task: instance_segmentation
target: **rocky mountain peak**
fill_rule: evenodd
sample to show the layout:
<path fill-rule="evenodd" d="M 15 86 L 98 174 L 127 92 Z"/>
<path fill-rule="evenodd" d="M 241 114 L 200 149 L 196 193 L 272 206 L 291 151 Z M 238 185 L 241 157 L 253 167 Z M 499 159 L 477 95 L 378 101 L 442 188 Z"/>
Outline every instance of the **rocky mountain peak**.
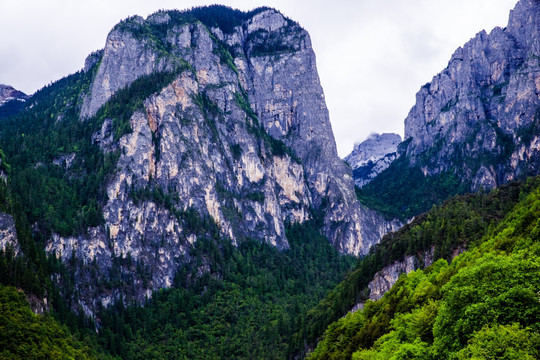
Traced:
<path fill-rule="evenodd" d="M 352 167 L 353 175 L 356 185 L 361 187 L 368 183 L 391 164 L 397 157 L 397 148 L 399 143 L 401 143 L 401 135 L 391 133 L 375 134 L 370 134 L 367 139 L 362 142 L 355 144 L 353 151 L 343 159 Z"/>
<path fill-rule="evenodd" d="M 379 214 L 360 205 L 356 197 L 351 171 L 338 156 L 309 35 L 304 29 L 275 10 L 263 7 L 248 13 L 218 6 L 183 11 L 161 11 L 146 18 L 132 17 L 115 26 L 108 36 L 104 50 L 90 55 L 85 68 L 95 74 L 82 103 L 81 115 L 82 121 L 99 122 L 101 129 L 91 137 L 104 151 L 118 154 L 116 168 L 106 185 L 107 198 L 102 207 L 104 225 L 89 229 L 83 234 L 66 238 L 56 233 L 46 249 L 66 259 L 73 253 L 84 262 L 95 260 L 105 277 L 112 268 L 114 259 L 128 256 L 135 261 L 149 266 L 152 274 L 146 290 L 170 286 L 178 266 L 190 261 L 190 252 L 201 239 L 219 235 L 237 245 L 248 238 L 264 241 L 281 249 L 288 248 L 287 225 L 316 219 L 321 231 L 337 249 L 344 253 L 364 254 L 387 232 L 398 227 L 400 222 L 386 220 Z M 126 93 L 142 97 L 119 131 L 119 117 L 107 116 L 109 110 L 123 105 Z M 84 292 L 90 310 L 101 300 L 110 301 L 112 294 Z M 157 90 L 148 96 L 144 89 L 155 86 Z M 138 298 L 143 299 L 145 288 L 137 291 Z M 201 273 L 208 271 L 206 266 L 199 264 Z M 81 282 L 87 281 L 81 271 Z"/>
<path fill-rule="evenodd" d="M 370 161 L 373 162 L 391 153 L 396 153 L 398 144 L 402 141 L 400 134 L 386 133 L 380 134 L 372 133 L 363 141 L 355 144 L 353 151 L 343 159 L 354 169 L 364 165 Z"/>
<path fill-rule="evenodd" d="M 0 107 L 9 101 L 14 100 L 25 101 L 27 100 L 29 96 L 22 92 L 12 87 L 12 86 L 0 84 Z"/>
<path fill-rule="evenodd" d="M 454 53 L 446 69 L 434 77 L 432 81 L 421 88 L 416 97 L 416 103 L 405 120 L 406 157 L 413 166 L 420 166 L 425 175 L 435 175 L 450 171 L 469 184 L 471 189 L 492 188 L 511 180 L 538 173 L 540 166 L 539 112 L 540 106 L 540 2 L 533 0 L 520 0 L 512 11 L 506 28 L 495 28 L 489 34 L 482 31 Z"/>

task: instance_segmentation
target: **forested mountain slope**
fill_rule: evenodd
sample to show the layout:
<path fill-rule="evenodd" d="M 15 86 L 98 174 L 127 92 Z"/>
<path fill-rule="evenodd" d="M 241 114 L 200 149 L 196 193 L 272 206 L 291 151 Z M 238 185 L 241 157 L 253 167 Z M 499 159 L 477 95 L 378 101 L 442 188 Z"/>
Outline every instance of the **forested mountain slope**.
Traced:
<path fill-rule="evenodd" d="M 70 302 L 90 315 L 98 308 L 122 297 L 142 302 L 155 289 L 173 286 L 177 271 L 186 264 L 201 276 L 214 267 L 208 253 L 202 263 L 195 263 L 196 243 L 210 239 L 226 239 L 235 245 L 255 239 L 284 250 L 290 246 L 286 228 L 291 224 L 314 223 L 340 253 L 363 254 L 386 233 L 399 225 L 360 205 L 356 198 L 350 170 L 338 157 L 307 31 L 272 8 L 262 8 L 246 13 L 218 5 L 186 11 L 161 11 L 146 18 L 133 17 L 120 22 L 109 34 L 104 49 L 89 55 L 84 69 L 34 93 L 20 113 L 2 120 L 0 143 L 12 167 L 9 184 L 39 243 L 73 269 L 75 276 Z"/>
<path fill-rule="evenodd" d="M 490 229 L 502 221 L 521 199 L 537 188 L 540 180 L 536 178 L 525 184 L 515 182 L 501 187 L 488 194 L 481 193 L 456 196 L 441 205 L 417 217 L 398 231 L 386 235 L 379 245 L 375 246 L 366 257 L 360 259 L 354 271 L 347 275 L 346 279 L 327 295 L 325 299 L 308 312 L 306 320 L 291 344 L 291 353 L 302 353 L 307 348 L 314 346 L 329 324 L 342 317 L 355 307 L 366 302 L 371 297 L 369 285 L 378 292 L 383 292 L 388 289 L 378 289 L 372 283 L 374 276 L 380 272 L 391 268 L 397 262 L 402 262 L 406 259 L 413 260 L 412 270 L 424 267 L 440 259 L 451 261 L 453 257 L 484 237 Z M 404 269 L 397 269 L 396 278 Z"/>
<path fill-rule="evenodd" d="M 513 185 L 487 195 L 478 195 L 455 199 L 442 208 L 434 210 L 420 223 L 405 231 L 404 237 L 411 236 L 430 246 L 429 240 L 440 239 L 439 234 L 447 239 L 435 246 L 444 249 L 455 244 L 452 240 L 468 245 L 468 250 L 450 261 L 447 254 L 425 269 L 401 276 L 396 284 L 378 302 L 367 301 L 363 309 L 348 314 L 329 326 L 317 347 L 310 355 L 309 359 L 387 359 L 391 358 L 438 359 L 456 358 L 535 359 L 540 356 L 540 339 L 537 334 L 540 327 L 540 303 L 537 298 L 540 287 L 540 180 L 537 178 L 520 187 Z M 507 208 L 519 198 L 518 203 L 499 221 Z M 345 295 L 344 289 L 351 285 L 346 282 L 336 289 Z M 440 231 L 431 238 L 428 234 L 434 230 Z M 358 271 L 365 271 L 361 261 Z M 453 213 L 462 219 L 457 220 Z M 365 261 L 370 262 L 370 256 Z"/>
<path fill-rule="evenodd" d="M 104 48 L 88 56 L 84 69 L 41 89 L 15 111 L 0 115 L 0 283 L 25 290 L 34 312 L 49 312 L 53 318 L 31 316 L 18 291 L 2 285 L 0 303 L 17 334 L 40 327 L 65 356 L 132 359 L 291 358 L 313 349 L 312 358 L 387 358 L 391 353 L 436 359 L 477 355 L 484 348 L 498 356 L 496 342 L 525 358 L 537 356 L 538 306 L 538 248 L 538 178 L 521 185 L 513 182 L 491 193 L 455 197 L 380 241 L 381 236 L 401 226 L 392 216 L 406 220 L 457 192 L 491 187 L 536 173 L 538 158 L 536 115 L 538 103 L 538 1 L 521 0 L 511 16 L 509 27 L 478 36 L 458 51 L 445 71 L 423 88 L 406 124 L 408 139 L 398 147 L 399 158 L 357 194 L 363 202 L 387 213 L 386 218 L 358 202 L 350 169 L 338 158 L 309 35 L 298 24 L 271 8 L 260 8 L 247 13 L 220 6 L 158 12 L 145 19 L 134 16 L 112 28 Z M 378 302 L 368 301 L 371 281 L 378 272 L 403 259 L 415 259 L 415 267 L 431 266 L 403 278 Z M 6 357 L 36 348 L 31 335 L 14 337 Z M 366 255 L 336 288 L 357 260 L 343 254 Z M 0 341 L 8 341 L 9 332 L 0 332 Z M 344 317 L 354 306 L 362 309 Z M 313 348 L 326 330 L 322 343 Z"/>
<path fill-rule="evenodd" d="M 399 226 L 358 203 L 349 168 L 338 158 L 308 33 L 274 9 L 262 8 L 246 13 L 218 5 L 186 11 L 161 11 L 146 18 L 132 17 L 118 24 L 108 36 L 105 48 L 88 56 L 84 69 L 49 85 L 35 93 L 16 114 L 1 115 L 0 145 L 2 149 L 1 216 L 3 248 L 0 252 L 1 283 L 25 290 L 34 311 L 48 311 L 81 339 L 89 338 L 96 353 L 124 358 L 285 358 L 290 339 L 309 309 L 340 281 L 354 260 L 343 253 L 362 254 L 386 232 Z M 19 248 L 8 246 L 4 233 L 17 240 Z"/>

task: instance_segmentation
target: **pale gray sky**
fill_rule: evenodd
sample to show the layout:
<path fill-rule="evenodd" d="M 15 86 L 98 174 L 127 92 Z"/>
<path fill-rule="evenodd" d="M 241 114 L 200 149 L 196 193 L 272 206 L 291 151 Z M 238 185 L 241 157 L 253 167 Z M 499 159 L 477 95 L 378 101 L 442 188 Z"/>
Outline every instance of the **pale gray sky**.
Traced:
<path fill-rule="evenodd" d="M 317 58 L 317 63 L 340 156 L 346 156 L 352 149 L 353 143 L 364 139 L 372 132 L 396 132 L 403 135 L 403 122 L 415 99 L 415 94 L 421 86 L 446 67 L 452 53 L 482 29 L 489 31 L 496 26 L 506 27 L 509 13 L 517 0 L 255 0 L 205 1 L 199 0 L 0 0 L 0 83 L 8 84 L 29 94 L 45 85 L 82 68 L 86 55 L 104 46 L 107 34 L 116 23 L 131 15 L 146 16 L 160 9 L 184 9 L 195 6 L 219 3 L 244 10 L 249 10 L 259 6 L 272 6 L 299 23 L 309 31 Z"/>

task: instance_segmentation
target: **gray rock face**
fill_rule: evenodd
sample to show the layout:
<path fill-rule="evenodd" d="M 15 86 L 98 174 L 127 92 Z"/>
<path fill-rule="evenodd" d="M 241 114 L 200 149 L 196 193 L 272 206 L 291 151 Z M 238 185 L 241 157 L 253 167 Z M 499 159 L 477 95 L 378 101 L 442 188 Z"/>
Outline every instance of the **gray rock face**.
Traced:
<path fill-rule="evenodd" d="M 367 287 L 369 290 L 369 300 L 374 301 L 380 300 L 386 292 L 388 292 L 397 281 L 402 274 L 408 274 L 419 269 L 423 269 L 431 265 L 434 260 L 434 252 L 435 248 L 434 247 L 418 256 L 406 255 L 402 261 L 397 261 L 390 265 L 385 267 L 376 273 L 370 282 Z M 364 302 L 357 302 L 349 312 L 355 312 L 364 308 Z M 454 258 L 460 252 L 457 249 Z"/>
<path fill-rule="evenodd" d="M 397 146 L 402 140 L 400 134 L 384 133 L 382 134 L 372 134 L 364 141 L 355 145 L 353 151 L 343 159 L 351 166 L 353 173 L 353 177 L 357 186 L 361 187 L 368 183 L 391 164 L 397 157 Z"/>
<path fill-rule="evenodd" d="M 18 242 L 16 233 L 15 222 L 12 216 L 4 213 L 0 213 L 0 249 L 5 251 L 8 247 L 12 249 L 14 257 L 15 256 L 20 253 L 20 247 Z"/>
<path fill-rule="evenodd" d="M 373 301 L 379 300 L 397 281 L 402 274 L 408 274 L 418 269 L 430 266 L 433 261 L 434 247 L 433 249 L 421 255 L 422 261 L 421 263 L 416 256 L 405 256 L 404 260 L 395 262 L 393 264 L 382 269 L 376 273 L 373 279 L 368 285 L 370 292 L 369 299 Z"/>
<path fill-rule="evenodd" d="M 151 275 L 147 284 L 128 267 L 121 268 L 126 276 L 134 276 L 135 297 L 141 300 L 153 289 L 170 286 L 179 265 L 189 261 L 189 251 L 200 238 L 207 235 L 193 222 L 214 222 L 220 234 L 236 244 L 248 238 L 261 239 L 281 249 L 289 247 L 284 224 L 307 221 L 317 212 L 324 213 L 323 230 L 331 242 L 343 253 L 363 254 L 386 233 L 399 227 L 399 222 L 387 222 L 377 213 L 361 206 L 356 199 L 350 170 L 338 157 L 325 103 L 315 66 L 315 58 L 307 32 L 274 10 L 260 11 L 228 34 L 217 28 L 209 29 L 200 22 L 175 23 L 167 11 L 154 14 L 146 20 L 136 17 L 117 25 L 109 35 L 101 60 L 89 59 L 89 63 L 100 63 L 90 91 L 86 96 L 81 113 L 82 118 L 89 118 L 118 90 L 142 76 L 179 67 L 183 69 L 170 84 L 144 101 L 144 105 L 130 117 L 131 132 L 115 141 L 112 132 L 112 120 L 108 119 L 92 139 L 106 151 L 120 150 L 117 170 L 107 186 L 108 202 L 102 207 L 106 226 L 89 229 L 87 235 L 64 239 L 56 234 L 46 248 L 68 261 L 74 256 L 83 264 L 95 264 L 104 277 L 111 275 L 116 261 L 127 258 L 148 270 Z M 81 272 L 82 305 L 89 314 L 101 302 L 107 304 L 119 294 L 95 287 Z M 136 35 L 156 24 L 168 25 L 165 32 L 150 38 Z M 208 265 L 198 264 L 201 274 L 208 270 Z"/>
<path fill-rule="evenodd" d="M 4 105 L 7 102 L 13 100 L 26 101 L 28 98 L 28 96 L 22 92 L 12 87 L 12 86 L 0 84 L 0 106 Z"/>
<path fill-rule="evenodd" d="M 436 174 L 449 170 L 456 172 L 461 178 L 471 183 L 471 189 L 492 188 L 510 180 L 539 173 L 540 166 L 540 2 L 533 0 L 520 0 L 510 15 L 508 26 L 504 29 L 496 28 L 489 33 L 482 31 L 454 53 L 446 69 L 436 76 L 417 93 L 416 102 L 405 121 L 405 138 L 408 143 L 406 154 L 412 164 L 420 165 L 425 174 Z"/>

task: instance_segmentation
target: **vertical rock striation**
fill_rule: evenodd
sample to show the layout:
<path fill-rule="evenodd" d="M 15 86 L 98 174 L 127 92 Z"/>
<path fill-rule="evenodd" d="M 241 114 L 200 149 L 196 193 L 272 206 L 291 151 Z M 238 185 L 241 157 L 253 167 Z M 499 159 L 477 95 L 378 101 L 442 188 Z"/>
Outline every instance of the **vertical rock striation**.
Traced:
<path fill-rule="evenodd" d="M 133 85 L 136 80 L 165 72 L 174 74 L 172 81 L 156 93 L 146 98 L 129 118 L 130 132 L 119 137 L 113 130 L 115 119 L 105 119 L 101 129 L 92 136 L 105 152 L 118 152 L 117 168 L 107 185 L 107 200 L 103 207 L 104 225 L 89 229 L 86 234 L 69 238 L 54 235 L 47 248 L 67 261 L 73 257 L 83 264 L 94 264 L 104 277 L 113 277 L 116 263 L 133 264 L 151 274 L 148 284 L 132 271 L 135 266 L 123 266 L 121 270 L 135 285 L 134 297 L 141 300 L 153 289 L 171 286 L 179 265 L 190 261 L 190 251 L 198 239 L 219 234 L 236 244 L 246 239 L 261 239 L 281 249 L 289 247 L 285 230 L 287 223 L 302 223 L 315 217 L 321 219 L 322 231 L 342 253 L 364 254 L 386 233 L 399 227 L 399 222 L 390 222 L 358 203 L 350 170 L 338 157 L 308 32 L 273 9 L 262 8 L 247 14 L 235 15 L 236 26 L 222 26 L 192 18 L 189 12 L 161 11 L 147 18 L 133 17 L 117 25 L 108 36 L 104 50 L 89 56 L 85 70 L 99 66 L 81 110 L 82 121 L 91 121 L 101 107 L 106 105 L 119 90 Z M 105 291 L 95 286 L 81 266 L 82 303 L 89 314 L 100 303 L 107 304 L 118 295 L 118 291 Z M 208 271 L 208 265 L 199 264 L 200 272 Z"/>
<path fill-rule="evenodd" d="M 421 166 L 425 175 L 433 175 L 448 171 L 456 173 L 475 190 L 482 188 L 490 189 L 508 181 L 539 173 L 540 164 L 540 3 L 536 0 L 520 0 L 510 14 L 508 26 L 504 28 L 495 28 L 488 34 L 483 30 L 453 54 L 447 67 L 430 82 L 422 87 L 416 96 L 416 102 L 405 121 L 405 138 L 408 142 L 405 155 L 412 165 Z"/>

